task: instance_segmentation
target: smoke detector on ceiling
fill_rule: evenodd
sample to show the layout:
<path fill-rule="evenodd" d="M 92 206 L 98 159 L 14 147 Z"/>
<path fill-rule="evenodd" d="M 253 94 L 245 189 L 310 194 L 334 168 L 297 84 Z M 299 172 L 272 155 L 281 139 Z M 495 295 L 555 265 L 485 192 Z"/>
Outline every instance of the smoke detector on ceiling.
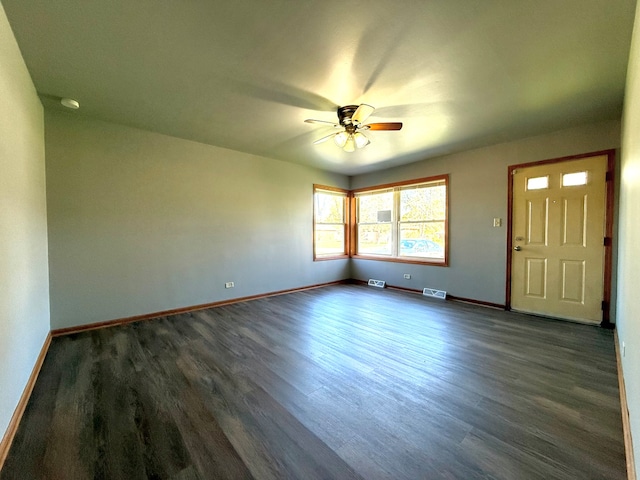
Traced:
<path fill-rule="evenodd" d="M 66 107 L 70 109 L 79 109 L 79 102 L 73 99 L 67 98 L 62 98 L 60 101 L 61 104 Z"/>

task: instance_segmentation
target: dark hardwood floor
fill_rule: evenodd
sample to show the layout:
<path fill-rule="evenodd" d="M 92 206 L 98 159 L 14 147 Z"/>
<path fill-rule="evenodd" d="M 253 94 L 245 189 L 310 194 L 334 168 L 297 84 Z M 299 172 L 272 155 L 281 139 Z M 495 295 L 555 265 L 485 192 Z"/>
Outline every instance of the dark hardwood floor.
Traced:
<path fill-rule="evenodd" d="M 3 470 L 0 479 L 136 479 L 149 478 L 202 479 L 244 478 L 347 479 L 625 479 L 625 462 L 613 336 L 609 330 L 425 298 L 414 294 L 345 284 L 56 338 L 52 343 Z"/>

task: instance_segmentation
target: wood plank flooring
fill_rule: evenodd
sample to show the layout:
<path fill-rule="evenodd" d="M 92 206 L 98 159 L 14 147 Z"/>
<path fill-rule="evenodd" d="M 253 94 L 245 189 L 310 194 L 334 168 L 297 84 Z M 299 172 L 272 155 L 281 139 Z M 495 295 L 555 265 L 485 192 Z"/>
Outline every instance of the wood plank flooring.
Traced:
<path fill-rule="evenodd" d="M 473 306 L 430 299 L 413 294 L 354 285 L 328 287 L 56 338 L 52 343 L 3 470 L 0 479 L 282 479 L 625 479 L 625 460 L 612 331 Z"/>

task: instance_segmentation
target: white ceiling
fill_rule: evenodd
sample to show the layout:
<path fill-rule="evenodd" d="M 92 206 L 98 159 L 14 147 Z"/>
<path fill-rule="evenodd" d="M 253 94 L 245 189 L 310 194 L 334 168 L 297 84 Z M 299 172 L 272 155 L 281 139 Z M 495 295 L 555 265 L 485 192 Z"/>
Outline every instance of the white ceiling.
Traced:
<path fill-rule="evenodd" d="M 406 0 L 402 1 L 268 0 L 1 0 L 44 106 L 61 109 L 55 100 L 67 96 L 78 100 L 82 108 L 73 114 L 115 122 L 235 150 L 352 175 L 486 145 L 606 119 L 620 118 L 636 0 Z M 343 152 L 330 141 L 315 146 L 311 142 L 332 132 L 332 128 L 302 122 L 307 118 L 337 121 L 336 108 L 341 105 L 367 103 L 377 107 L 370 122 L 400 121 L 405 124 L 401 132 L 367 132 L 372 144 L 354 153 Z"/>

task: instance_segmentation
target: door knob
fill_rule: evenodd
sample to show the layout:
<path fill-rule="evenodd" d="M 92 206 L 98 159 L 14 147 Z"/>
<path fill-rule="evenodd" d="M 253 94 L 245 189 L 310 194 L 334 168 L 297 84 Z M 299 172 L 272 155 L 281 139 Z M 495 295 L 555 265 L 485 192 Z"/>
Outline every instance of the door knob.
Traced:
<path fill-rule="evenodd" d="M 522 247 L 520 246 L 515 246 L 514 249 L 516 251 L 521 251 L 522 249 Z"/>

